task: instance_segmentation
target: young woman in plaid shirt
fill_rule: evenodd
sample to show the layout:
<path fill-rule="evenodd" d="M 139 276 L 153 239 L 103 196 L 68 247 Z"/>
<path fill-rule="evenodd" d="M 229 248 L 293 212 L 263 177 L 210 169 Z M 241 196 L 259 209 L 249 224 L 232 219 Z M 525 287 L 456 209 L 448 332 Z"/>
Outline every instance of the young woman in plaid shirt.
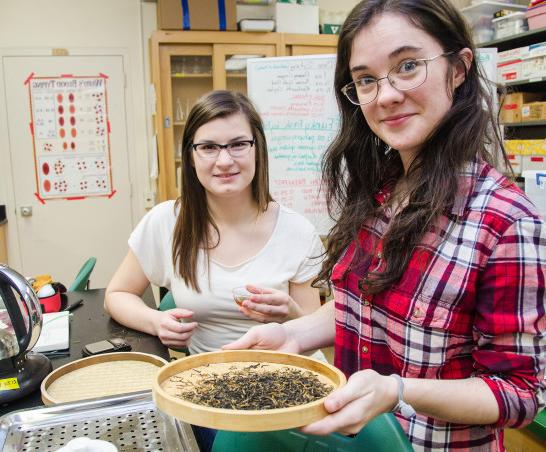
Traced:
<path fill-rule="evenodd" d="M 398 418 L 416 450 L 503 450 L 503 428 L 519 428 L 532 421 L 542 403 L 539 395 L 544 383 L 546 339 L 545 300 L 546 230 L 536 208 L 517 187 L 495 169 L 498 155 L 506 162 L 490 96 L 479 72 L 471 37 L 464 20 L 448 0 L 367 0 L 353 8 L 339 36 L 335 89 L 341 113 L 341 130 L 324 157 L 324 176 L 331 212 L 337 212 L 337 223 L 329 235 L 327 260 L 319 277 L 333 281 L 335 299 L 311 315 L 290 322 L 256 327 L 228 348 L 265 348 L 297 352 L 335 344 L 335 364 L 350 377 L 347 385 L 331 394 L 324 403 L 331 415 L 303 429 L 306 433 L 325 434 L 335 431 L 353 435 L 375 416 L 396 409 Z M 262 306 L 248 301 L 246 307 L 259 311 Z"/>

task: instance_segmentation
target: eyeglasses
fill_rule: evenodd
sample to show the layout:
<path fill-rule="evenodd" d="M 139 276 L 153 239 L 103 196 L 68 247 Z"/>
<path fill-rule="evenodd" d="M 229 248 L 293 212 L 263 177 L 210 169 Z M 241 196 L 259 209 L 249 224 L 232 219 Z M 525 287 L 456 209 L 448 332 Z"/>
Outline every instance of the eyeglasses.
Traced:
<path fill-rule="evenodd" d="M 217 159 L 222 149 L 226 149 L 226 150 L 232 158 L 242 157 L 248 154 L 250 150 L 255 143 L 255 140 L 241 140 L 222 145 L 215 143 L 195 143 L 191 145 L 194 150 L 201 157 L 205 159 Z"/>
<path fill-rule="evenodd" d="M 341 90 L 350 102 L 356 105 L 364 105 L 373 102 L 377 97 L 379 90 L 379 80 L 387 79 L 391 86 L 400 91 L 406 91 L 414 89 L 420 86 L 426 81 L 427 75 L 427 63 L 435 60 L 440 57 L 448 56 L 454 52 L 447 52 L 430 58 L 416 59 L 406 59 L 401 62 L 389 70 L 387 76 L 377 79 L 370 76 L 365 76 L 347 84 Z"/>

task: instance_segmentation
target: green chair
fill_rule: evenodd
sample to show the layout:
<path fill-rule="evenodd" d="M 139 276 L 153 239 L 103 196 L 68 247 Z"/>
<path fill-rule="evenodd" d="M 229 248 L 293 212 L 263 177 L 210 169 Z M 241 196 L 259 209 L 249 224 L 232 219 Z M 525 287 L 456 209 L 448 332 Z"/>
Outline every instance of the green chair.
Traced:
<path fill-rule="evenodd" d="M 385 452 L 409 452 L 414 451 L 405 433 L 393 414 L 387 413 L 377 417 L 371 421 L 354 437 L 348 437 L 336 433 L 326 436 L 307 435 L 297 430 L 287 430 L 267 432 L 251 432 L 247 433 L 226 431 L 218 431 L 214 441 L 212 452 L 311 452 L 345 452 L 356 451 Z"/>
<path fill-rule="evenodd" d="M 168 291 L 163 297 L 160 302 L 158 309 L 160 311 L 165 311 L 176 308 L 176 304 L 172 295 L 171 291 Z M 187 355 L 189 355 L 189 351 L 186 346 L 182 348 L 178 349 L 172 348 L 174 351 L 183 353 Z"/>
<path fill-rule="evenodd" d="M 173 297 L 171 291 L 168 291 L 163 297 L 161 300 L 158 308 L 160 311 L 164 311 L 176 308 L 176 305 Z"/>
<path fill-rule="evenodd" d="M 87 290 L 89 285 L 89 278 L 93 270 L 96 263 L 96 258 L 91 256 L 84 264 L 79 271 L 75 279 L 69 287 L 67 291 L 80 291 Z"/>

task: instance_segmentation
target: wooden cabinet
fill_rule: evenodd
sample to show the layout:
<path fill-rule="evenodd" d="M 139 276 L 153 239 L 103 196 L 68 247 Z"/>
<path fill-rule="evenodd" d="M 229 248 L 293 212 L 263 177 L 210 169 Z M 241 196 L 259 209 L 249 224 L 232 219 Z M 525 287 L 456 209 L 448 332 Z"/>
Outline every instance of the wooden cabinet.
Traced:
<path fill-rule="evenodd" d="M 181 139 L 187 115 L 196 99 L 208 91 L 215 89 L 227 89 L 246 93 L 246 68 L 243 57 L 271 57 L 276 56 L 336 53 L 337 35 L 305 35 L 269 33 L 215 32 L 185 31 L 155 31 L 150 40 L 151 49 L 152 80 L 155 87 L 157 101 L 154 121 L 157 137 L 159 174 L 157 190 L 158 202 L 177 198 L 179 194 Z"/>

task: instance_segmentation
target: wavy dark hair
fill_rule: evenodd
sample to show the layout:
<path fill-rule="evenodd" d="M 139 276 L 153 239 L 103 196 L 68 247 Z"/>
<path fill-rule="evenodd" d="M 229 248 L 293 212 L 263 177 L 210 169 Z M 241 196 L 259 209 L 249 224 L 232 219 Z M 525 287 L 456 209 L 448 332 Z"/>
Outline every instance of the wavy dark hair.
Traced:
<path fill-rule="evenodd" d="M 223 90 L 217 90 L 206 94 L 196 101 L 187 118 L 182 139 L 182 172 L 181 195 L 176 202 L 175 209 L 180 208 L 175 227 L 172 248 L 172 259 L 174 267 L 187 286 L 200 293 L 200 288 L 197 281 L 197 264 L 200 249 L 211 250 L 219 244 L 220 234 L 209 210 L 205 190 L 198 179 L 193 162 L 193 140 L 198 129 L 213 120 L 230 116 L 239 113 L 243 114 L 248 120 L 255 142 L 256 166 L 254 178 L 252 182 L 252 196 L 258 207 L 259 212 L 265 211 L 272 199 L 269 190 L 267 145 L 262 120 L 249 99 L 244 94 Z M 215 230 L 217 241 L 213 243 L 210 231 L 210 225 Z"/>
<path fill-rule="evenodd" d="M 468 163 L 480 158 L 496 167 L 499 155 L 509 165 L 502 143 L 499 126 L 492 103 L 491 95 L 482 83 L 484 78 L 476 62 L 476 54 L 469 29 L 465 21 L 449 0 L 365 0 L 355 6 L 343 24 L 338 43 L 334 86 L 341 117 L 341 128 L 323 158 L 323 181 L 330 214 L 337 222 L 328 235 L 326 260 L 316 282 L 329 280 L 334 266 L 350 243 L 356 240 L 359 231 L 365 222 L 379 213 L 379 207 L 373 195 L 388 181 L 405 175 L 401 160 L 395 149 L 385 154 L 388 145 L 374 134 L 363 117 L 361 109 L 349 102 L 341 92 L 341 88 L 352 80 L 349 65 L 353 40 L 357 34 L 377 16 L 386 13 L 401 15 L 436 40 L 446 52 L 454 52 L 447 57 L 448 65 L 446 85 L 452 95 L 452 106 L 423 145 L 421 150 L 406 172 L 407 189 L 403 194 L 409 202 L 391 221 L 383 240 L 384 272 L 369 273 L 369 292 L 378 293 L 399 281 L 414 251 L 427 231 L 431 230 L 434 222 L 453 204 L 458 187 L 458 172 Z M 466 68 L 465 81 L 455 89 L 451 85 L 453 71 L 459 64 Z M 470 48 L 475 56 L 468 70 L 458 52 L 465 48 Z M 355 254 L 353 264 L 360 258 Z"/>

